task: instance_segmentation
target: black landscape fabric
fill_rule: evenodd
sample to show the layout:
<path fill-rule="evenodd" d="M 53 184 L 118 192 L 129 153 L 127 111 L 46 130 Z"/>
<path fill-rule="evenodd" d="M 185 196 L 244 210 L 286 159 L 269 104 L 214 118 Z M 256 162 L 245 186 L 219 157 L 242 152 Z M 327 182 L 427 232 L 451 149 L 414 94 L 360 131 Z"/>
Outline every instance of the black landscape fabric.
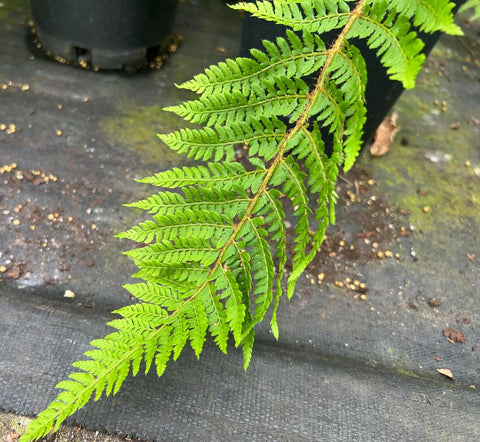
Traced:
<path fill-rule="evenodd" d="M 88 405 L 68 421 L 88 428 L 159 441 L 269 440 L 380 441 L 475 441 L 480 433 L 480 241 L 479 237 L 480 215 L 480 44 L 478 26 L 458 17 L 467 36 L 443 38 L 430 56 L 414 90 L 405 93 L 395 107 L 401 128 L 388 155 L 373 159 L 365 148 L 355 168 L 338 181 L 337 223 L 329 231 L 322 250 L 302 278 L 291 301 L 283 298 L 279 312 L 280 339 L 276 342 L 266 324 L 259 326 L 252 364 L 245 373 L 241 353 L 232 347 L 226 357 L 209 342 L 199 361 L 189 349 L 159 379 L 152 373 L 127 379 L 118 395 Z M 133 75 L 79 70 L 53 62 L 33 47 L 27 23 L 30 17 L 28 1 L 5 0 L 0 8 L 0 123 L 6 126 L 0 137 L 0 410 L 35 416 L 55 397 L 54 385 L 69 374 L 73 362 L 89 349 L 89 342 L 108 333 L 111 311 L 133 301 L 122 287 L 136 270 L 121 252 L 132 246 L 112 236 L 140 221 L 141 213 L 121 205 L 146 196 L 151 189 L 133 180 L 186 162 L 163 146 L 154 134 L 169 132 L 183 123 L 160 109 L 178 102 L 187 95 L 174 88 L 210 64 L 239 53 L 241 17 L 218 0 L 181 2 L 175 31 L 183 35 L 183 43 L 162 68 Z M 439 372 L 443 368 L 451 371 L 453 380 Z"/>

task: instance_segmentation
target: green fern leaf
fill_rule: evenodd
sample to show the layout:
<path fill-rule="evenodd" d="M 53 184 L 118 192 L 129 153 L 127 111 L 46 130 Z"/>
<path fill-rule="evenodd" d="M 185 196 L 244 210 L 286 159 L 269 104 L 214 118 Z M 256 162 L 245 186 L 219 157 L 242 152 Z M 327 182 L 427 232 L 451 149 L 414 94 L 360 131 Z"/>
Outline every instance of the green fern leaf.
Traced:
<path fill-rule="evenodd" d="M 389 0 L 388 6 L 409 18 L 413 18 L 414 25 L 424 32 L 431 33 L 438 31 L 444 32 L 453 35 L 463 35 L 462 30 L 454 23 L 452 10 L 455 5 L 448 0 L 436 0 L 434 4 L 429 0 Z"/>
<path fill-rule="evenodd" d="M 151 184 L 155 186 L 167 188 L 178 188 L 195 185 L 199 186 L 203 186 L 209 189 L 220 188 L 223 190 L 230 190 L 237 186 L 245 189 L 250 187 L 259 186 L 265 173 L 257 170 L 248 171 L 239 163 L 208 163 L 207 167 L 203 166 L 193 167 L 175 168 L 171 170 L 159 173 L 153 176 L 138 180 L 139 182 L 144 183 Z"/>
<path fill-rule="evenodd" d="M 300 79 L 290 79 L 286 77 L 276 77 L 272 80 L 264 80 L 259 83 L 252 84 L 252 93 L 246 97 L 242 92 L 235 90 L 229 93 L 222 93 L 202 96 L 196 100 L 186 102 L 181 105 L 164 108 L 165 110 L 176 114 L 190 122 L 210 126 L 230 125 L 233 121 L 244 121 L 248 118 L 257 119 L 262 117 L 281 116 L 290 116 L 307 101 L 309 89 L 305 82 Z"/>
<path fill-rule="evenodd" d="M 252 91 L 252 85 L 276 77 L 286 77 L 291 78 L 295 76 L 299 78 L 307 76 L 318 70 L 324 62 L 326 55 L 325 43 L 317 36 L 305 32 L 301 37 L 287 29 L 286 38 L 278 37 L 275 45 L 268 41 L 264 42 L 265 52 L 257 50 L 252 50 L 253 59 L 249 58 L 238 58 L 234 61 L 227 60 L 207 69 L 204 74 L 199 74 L 189 81 L 179 86 L 181 88 L 189 89 L 203 96 L 218 94 L 230 93 L 235 90 L 240 92 L 247 97 Z"/>
<path fill-rule="evenodd" d="M 252 58 L 230 59 L 213 66 L 180 86 L 197 94 L 195 99 L 165 109 L 204 127 L 192 129 L 185 128 L 159 137 L 175 151 L 207 164 L 168 170 L 137 181 L 162 188 L 157 193 L 127 205 L 150 213 L 150 218 L 117 235 L 142 245 L 125 253 L 139 267 L 134 277 L 144 280 L 124 286 L 139 302 L 114 311 L 119 316 L 108 324 L 117 331 L 92 342 L 93 349 L 85 353 L 86 358 L 73 364 L 76 371 L 56 386 L 63 391 L 29 426 L 21 441 L 41 438 L 93 398 L 115 394 L 130 373 L 136 376 L 143 364 L 147 373 L 154 364 L 158 376 L 162 376 L 169 360 L 177 360 L 188 342 L 199 358 L 209 334 L 222 352 L 226 353 L 230 336 L 243 353 L 245 369 L 252 359 L 256 325 L 271 312 L 270 324 L 273 335 L 278 338 L 277 310 L 286 285 L 286 295 L 291 298 L 297 280 L 318 251 L 328 225 L 335 221 L 335 185 L 340 169 L 349 170 L 360 150 L 365 113 L 366 66 L 362 56 L 351 41 L 360 38 L 375 52 L 391 78 L 411 88 L 423 61 L 422 44 L 411 24 L 425 32 L 441 31 L 459 35 L 459 28 L 453 23 L 452 4 L 447 0 L 435 2 L 427 0 L 274 0 L 235 4 L 234 8 L 287 27 L 285 36 L 264 44 L 264 50 L 251 50 Z M 287 246 L 286 213 L 294 218 L 293 252 Z M 235 161 L 236 145 L 246 146 L 247 164 L 243 165 Z M 339 34 L 328 48 L 320 34 L 333 29 Z M 326 154 L 324 134 L 332 141 L 332 154 Z M 317 76 L 317 82 L 310 88 L 304 77 Z M 293 268 L 287 278 L 286 266 Z"/>

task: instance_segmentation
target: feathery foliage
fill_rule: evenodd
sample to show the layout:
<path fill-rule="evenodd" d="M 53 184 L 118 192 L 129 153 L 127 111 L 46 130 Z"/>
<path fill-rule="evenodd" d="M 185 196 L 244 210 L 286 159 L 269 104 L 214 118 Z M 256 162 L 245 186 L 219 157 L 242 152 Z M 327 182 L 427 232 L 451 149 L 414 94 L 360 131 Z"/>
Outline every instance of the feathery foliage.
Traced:
<path fill-rule="evenodd" d="M 89 399 L 116 393 L 128 375 L 155 368 L 158 375 L 162 375 L 170 358 L 176 360 L 188 343 L 199 358 L 208 334 L 225 354 L 230 341 L 243 350 L 246 369 L 251 359 L 256 325 L 271 311 L 271 331 L 278 336 L 276 313 L 282 295 L 292 296 L 296 282 L 319 248 L 328 224 L 334 221 L 335 182 L 340 169 L 348 170 L 354 163 L 360 148 L 365 114 L 364 96 L 367 79 L 364 59 L 351 40 L 365 39 L 392 78 L 411 88 L 424 60 L 423 45 L 411 24 L 426 32 L 442 31 L 457 35 L 460 31 L 453 22 L 450 0 L 273 0 L 235 4 L 232 8 L 246 11 L 257 17 L 284 25 L 287 29 L 284 37 L 264 42 L 264 50 L 251 50 L 251 58 L 230 59 L 213 66 L 180 86 L 197 94 L 195 99 L 166 109 L 203 128 L 183 129 L 159 137 L 173 149 L 189 158 L 207 162 L 203 165 L 171 169 L 139 181 L 161 187 L 160 192 L 128 205 L 148 212 L 152 217 L 118 235 L 141 245 L 125 253 L 139 267 L 135 277 L 144 280 L 124 286 L 139 302 L 114 311 L 119 317 L 108 324 L 116 330 L 102 339 L 94 340 L 85 360 L 73 363 L 77 370 L 56 386 L 63 391 L 30 425 L 21 440 L 34 440 L 58 428 L 63 420 L 85 405 Z M 248 147 L 248 164 L 235 163 L 235 148 L 239 143 Z M 287 248 L 286 216 L 295 218 L 295 229 L 292 247 Z M 321 33 L 333 30 L 339 32 L 336 41 L 328 48 L 322 40 Z M 326 132 L 333 145 L 331 154 L 326 154 L 324 138 Z M 317 79 L 313 87 L 308 86 L 304 77 L 314 75 Z M 288 260 L 292 272 L 284 271 Z"/>
<path fill-rule="evenodd" d="M 472 15 L 468 18 L 473 21 L 480 19 L 480 0 L 467 0 L 464 4 L 460 9 L 461 12 L 465 12 L 469 10 Z"/>

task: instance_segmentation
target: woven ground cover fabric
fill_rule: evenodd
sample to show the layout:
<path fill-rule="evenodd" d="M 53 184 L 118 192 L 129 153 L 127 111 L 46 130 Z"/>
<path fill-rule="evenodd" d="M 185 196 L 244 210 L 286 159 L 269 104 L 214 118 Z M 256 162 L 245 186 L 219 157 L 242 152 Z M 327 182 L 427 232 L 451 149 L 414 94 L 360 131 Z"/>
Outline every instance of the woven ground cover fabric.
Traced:
<path fill-rule="evenodd" d="M 259 326 L 252 364 L 244 373 L 240 353 L 232 348 L 225 357 L 210 342 L 198 362 L 189 349 L 158 379 L 153 373 L 128 379 L 117 396 L 88 405 L 68 421 L 85 427 L 150 440 L 187 440 L 464 441 L 476 440 L 480 431 L 480 288 L 480 145 L 479 27 L 459 17 L 467 36 L 442 39 L 427 61 L 415 90 L 405 93 L 395 107 L 401 129 L 386 157 L 372 159 L 365 148 L 357 165 L 338 182 L 339 201 L 337 223 L 329 231 L 323 248 L 299 283 L 292 301 L 282 300 L 279 312 L 280 339 L 276 342 L 266 325 Z M 120 204 L 144 197 L 150 189 L 132 180 L 185 163 L 181 157 L 167 151 L 154 134 L 175 129 L 180 122 L 160 110 L 186 97 L 174 87 L 211 63 L 239 53 L 241 17 L 218 0 L 181 3 L 176 28 L 185 41 L 162 68 L 132 76 L 112 72 L 96 73 L 54 63 L 32 47 L 27 24 L 29 17 L 28 1 L 5 1 L 0 9 L 0 100 L 0 123 L 12 128 L 0 133 L 0 167 L 8 166 L 0 176 L 0 265 L 5 267 L 0 284 L 0 409 L 34 416 L 55 397 L 54 385 L 68 375 L 71 364 L 89 349 L 89 341 L 106 335 L 112 310 L 133 301 L 121 287 L 135 270 L 121 252 L 131 245 L 112 236 L 137 222 L 139 213 Z M 441 375 L 437 369 L 451 370 L 454 380 Z M 63 296 L 69 289 L 76 297 Z"/>

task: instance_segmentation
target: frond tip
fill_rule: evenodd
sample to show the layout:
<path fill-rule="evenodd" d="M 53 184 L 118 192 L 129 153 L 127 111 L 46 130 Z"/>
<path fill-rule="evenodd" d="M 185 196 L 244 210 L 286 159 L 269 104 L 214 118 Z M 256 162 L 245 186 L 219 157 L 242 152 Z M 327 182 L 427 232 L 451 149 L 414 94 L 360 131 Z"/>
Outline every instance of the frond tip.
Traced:
<path fill-rule="evenodd" d="M 137 247 L 125 253 L 139 269 L 133 277 L 144 280 L 124 286 L 139 302 L 114 311 L 118 317 L 107 324 L 116 330 L 104 338 L 92 341 L 93 349 L 85 353 L 85 359 L 74 363 L 75 371 L 56 387 L 63 391 L 28 427 L 21 441 L 35 440 L 58 428 L 61 423 L 90 400 L 116 394 L 129 374 L 136 375 L 142 367 L 147 374 L 153 366 L 160 377 L 170 360 L 176 360 L 188 343 L 199 358 L 209 335 L 224 354 L 229 343 L 242 348 L 245 369 L 252 359 L 256 325 L 269 315 L 272 334 L 278 338 L 277 309 L 284 293 L 292 297 L 297 280 L 320 248 L 327 226 L 334 221 L 335 183 L 340 169 L 348 170 L 354 163 L 360 149 L 365 115 L 365 86 L 367 79 L 365 61 L 351 40 L 364 39 L 377 56 L 391 78 L 411 88 L 424 60 L 423 45 L 412 25 L 425 32 L 443 31 L 458 35 L 460 31 L 453 22 L 452 5 L 448 0 L 361 0 L 357 1 L 295 0 L 273 0 L 237 4 L 231 7 L 287 27 L 285 36 L 264 43 L 264 50 L 251 50 L 252 57 L 223 61 L 178 87 L 191 90 L 197 98 L 167 109 L 203 128 L 185 128 L 158 137 L 175 151 L 206 164 L 168 170 L 138 181 L 159 187 L 160 191 L 128 205 L 149 213 L 151 217 L 116 236 L 139 243 Z M 287 220 L 294 217 L 293 246 L 287 246 Z M 338 34 L 335 42 L 327 47 L 320 34 L 333 30 Z M 243 164 L 236 161 L 238 145 L 243 145 L 248 160 Z M 311 88 L 304 77 L 314 75 L 317 80 Z"/>

